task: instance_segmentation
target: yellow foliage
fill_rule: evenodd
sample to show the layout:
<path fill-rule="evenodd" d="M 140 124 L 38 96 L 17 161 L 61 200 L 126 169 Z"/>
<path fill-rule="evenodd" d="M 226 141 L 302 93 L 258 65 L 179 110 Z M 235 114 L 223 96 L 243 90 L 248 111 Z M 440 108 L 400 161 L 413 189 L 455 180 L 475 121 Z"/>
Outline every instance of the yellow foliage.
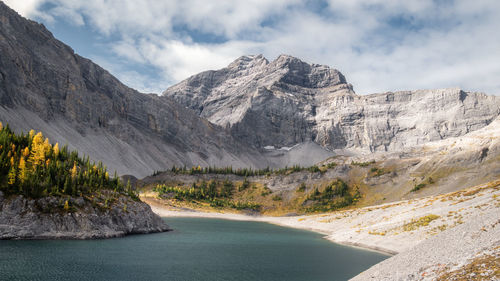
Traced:
<path fill-rule="evenodd" d="M 8 184 L 11 185 L 15 183 L 16 173 L 15 167 L 13 166 L 12 165 L 10 171 L 9 169 L 8 180 L 9 178 Z"/>
<path fill-rule="evenodd" d="M 19 175 L 18 177 L 21 183 L 23 183 L 25 181 L 26 177 L 26 163 L 24 157 L 21 157 L 19 163 Z"/>
<path fill-rule="evenodd" d="M 16 145 L 14 144 L 12 144 L 12 152 L 15 152 Z"/>
<path fill-rule="evenodd" d="M 106 180 L 110 179 L 109 178 L 109 173 L 107 172 L 106 171 L 105 176 Z"/>
<path fill-rule="evenodd" d="M 22 156 L 26 158 L 27 157 L 29 156 L 30 152 L 28 147 L 26 147 L 23 151 Z"/>
<path fill-rule="evenodd" d="M 41 132 L 39 132 L 33 137 L 31 155 L 28 161 L 32 164 L 33 170 L 37 170 L 36 169 L 37 166 L 45 164 L 45 146 L 43 136 Z"/>
<path fill-rule="evenodd" d="M 417 219 L 414 219 L 410 222 L 402 226 L 404 231 L 411 231 L 415 230 L 420 227 L 424 226 L 428 226 L 430 222 L 439 218 L 440 218 L 440 216 L 432 214 L 429 214 L 429 215 L 421 217 Z"/>
<path fill-rule="evenodd" d="M 32 139 L 33 139 L 34 135 L 35 135 L 35 131 L 33 129 L 29 131 L 29 138 Z"/>
<path fill-rule="evenodd" d="M 11 166 L 14 166 L 15 161 L 13 156 L 12 158 L 11 156 L 10 161 Z"/>
<path fill-rule="evenodd" d="M 72 169 L 71 170 L 71 176 L 73 180 L 76 178 L 77 173 L 77 169 L 76 162 L 74 162 L 74 165 Z"/>
<path fill-rule="evenodd" d="M 55 156 L 57 157 L 59 153 L 59 146 L 57 142 L 53 147 L 53 151 Z"/>
<path fill-rule="evenodd" d="M 64 206 L 64 210 L 68 211 L 69 209 L 69 204 L 68 200 L 66 200 Z"/>
<path fill-rule="evenodd" d="M 4 129 L 3 128 L 3 125 L 1 121 L 0 123 L 0 130 Z"/>
<path fill-rule="evenodd" d="M 48 138 L 46 138 L 44 142 L 44 150 L 46 156 L 52 149 L 52 147 L 50 143 Z"/>

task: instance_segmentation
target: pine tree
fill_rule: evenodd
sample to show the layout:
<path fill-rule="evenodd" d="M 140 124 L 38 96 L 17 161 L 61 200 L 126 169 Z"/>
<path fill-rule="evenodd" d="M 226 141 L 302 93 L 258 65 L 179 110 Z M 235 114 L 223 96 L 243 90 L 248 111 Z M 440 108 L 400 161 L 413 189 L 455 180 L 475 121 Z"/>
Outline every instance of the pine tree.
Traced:
<path fill-rule="evenodd" d="M 69 177 L 66 177 L 65 184 L 64 182 L 64 187 L 63 191 L 64 193 L 69 195 L 72 194 L 72 185 Z"/>

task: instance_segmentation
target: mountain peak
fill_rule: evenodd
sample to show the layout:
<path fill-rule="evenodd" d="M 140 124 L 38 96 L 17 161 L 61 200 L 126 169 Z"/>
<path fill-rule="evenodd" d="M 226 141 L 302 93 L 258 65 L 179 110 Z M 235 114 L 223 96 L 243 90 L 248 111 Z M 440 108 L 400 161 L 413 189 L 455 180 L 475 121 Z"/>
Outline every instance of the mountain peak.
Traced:
<path fill-rule="evenodd" d="M 310 64 L 290 55 L 282 54 L 267 66 L 273 71 L 284 71 L 285 73 L 280 80 L 281 82 L 306 88 L 322 88 L 334 86 L 341 84 L 347 84 L 345 77 L 337 70 L 325 65 L 314 64 Z"/>
<path fill-rule="evenodd" d="M 231 69 L 236 69 L 238 70 L 251 68 L 256 67 L 261 67 L 266 65 L 270 63 L 269 62 L 262 54 L 257 54 L 259 55 L 245 55 L 240 57 L 227 66 Z"/>

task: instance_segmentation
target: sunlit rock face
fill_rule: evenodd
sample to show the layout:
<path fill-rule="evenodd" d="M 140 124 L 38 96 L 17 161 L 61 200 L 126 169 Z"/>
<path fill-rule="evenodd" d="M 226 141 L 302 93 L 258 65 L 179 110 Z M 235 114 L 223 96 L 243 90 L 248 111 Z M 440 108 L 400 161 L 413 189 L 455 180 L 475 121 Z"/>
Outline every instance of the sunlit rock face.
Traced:
<path fill-rule="evenodd" d="M 450 137 L 459 136 L 486 126 L 499 115 L 500 101 L 498 97 L 452 89 L 405 91 L 366 95 L 357 95 L 341 73 L 327 66 L 307 63 L 291 56 L 283 55 L 270 62 L 261 55 L 240 57 L 225 68 L 214 71 L 207 71 L 193 76 L 166 90 L 162 98 L 171 98 L 196 112 L 213 123 L 230 129 L 233 136 L 256 147 L 290 147 L 296 144 L 311 141 L 329 149 L 357 149 L 368 152 L 401 150 L 415 145 Z"/>

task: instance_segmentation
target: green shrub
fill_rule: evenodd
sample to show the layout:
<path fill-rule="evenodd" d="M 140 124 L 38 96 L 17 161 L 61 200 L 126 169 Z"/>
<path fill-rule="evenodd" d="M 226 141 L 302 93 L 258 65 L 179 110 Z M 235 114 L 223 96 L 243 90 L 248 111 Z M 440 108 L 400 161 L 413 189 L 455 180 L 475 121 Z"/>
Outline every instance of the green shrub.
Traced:
<path fill-rule="evenodd" d="M 426 185 L 425 183 L 421 183 L 416 185 L 415 185 L 413 189 L 412 188 L 411 192 L 415 192 L 425 187 Z"/>
<path fill-rule="evenodd" d="M 305 192 L 305 191 L 307 188 L 304 182 L 303 181 L 299 187 L 298 186 L 297 192 Z"/>

